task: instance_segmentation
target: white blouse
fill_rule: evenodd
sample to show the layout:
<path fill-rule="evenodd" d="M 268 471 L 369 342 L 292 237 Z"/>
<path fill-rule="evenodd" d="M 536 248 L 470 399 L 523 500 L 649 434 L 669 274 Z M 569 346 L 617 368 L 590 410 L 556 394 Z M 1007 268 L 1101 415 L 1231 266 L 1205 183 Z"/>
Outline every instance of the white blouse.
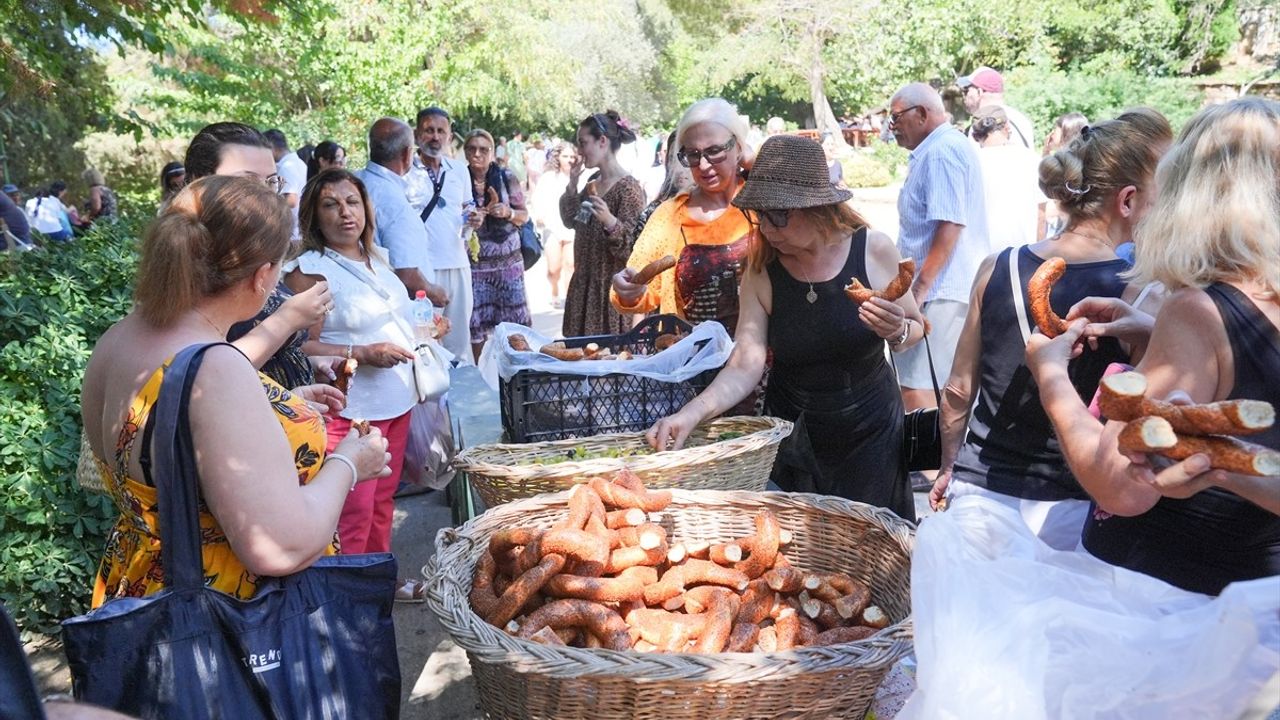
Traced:
<path fill-rule="evenodd" d="M 416 347 L 412 335 L 412 305 L 403 282 L 394 274 L 381 248 L 374 247 L 369 266 L 342 256 L 329 248 L 322 252 L 308 251 L 286 265 L 286 270 L 297 268 L 306 274 L 325 277 L 336 307 L 326 316 L 319 341 L 337 345 L 366 345 L 388 341 L 411 351 Z M 388 369 L 361 363 L 349 386 L 347 405 L 339 416 L 349 419 L 383 420 L 398 417 L 411 409 L 417 401 L 412 363 L 402 362 Z"/>

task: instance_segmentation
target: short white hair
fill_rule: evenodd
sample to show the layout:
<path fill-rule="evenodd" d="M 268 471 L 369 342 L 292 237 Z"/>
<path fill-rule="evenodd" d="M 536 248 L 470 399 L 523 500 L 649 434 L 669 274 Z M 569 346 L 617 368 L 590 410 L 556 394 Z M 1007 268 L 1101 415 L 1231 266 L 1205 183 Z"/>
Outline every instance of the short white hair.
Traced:
<path fill-rule="evenodd" d="M 909 106 L 917 106 L 922 107 L 933 113 L 943 113 L 945 110 L 942 97 L 936 89 L 925 83 L 916 82 L 907 85 L 898 90 L 891 99 L 891 105 L 894 100 L 901 100 Z"/>
<path fill-rule="evenodd" d="M 676 148 L 682 147 L 684 136 L 688 129 L 696 125 L 709 122 L 721 125 L 733 135 L 739 147 L 745 150 L 748 146 L 747 138 L 749 131 L 749 127 L 734 105 L 719 97 L 701 99 L 688 108 L 678 123 L 676 131 Z"/>
<path fill-rule="evenodd" d="M 783 132 L 785 129 L 785 122 L 781 117 L 775 116 L 770 118 L 767 122 L 766 128 L 768 132 L 779 133 Z"/>

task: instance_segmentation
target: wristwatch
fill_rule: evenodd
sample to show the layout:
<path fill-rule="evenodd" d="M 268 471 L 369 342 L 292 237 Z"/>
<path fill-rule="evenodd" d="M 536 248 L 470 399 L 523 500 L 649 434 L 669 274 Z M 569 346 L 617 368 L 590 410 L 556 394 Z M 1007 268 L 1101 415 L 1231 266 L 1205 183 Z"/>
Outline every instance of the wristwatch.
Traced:
<path fill-rule="evenodd" d="M 909 318 L 904 319 L 904 324 L 902 333 L 898 338 L 887 340 L 888 344 L 892 347 L 896 347 L 902 344 L 906 341 L 910 333 L 911 319 Z"/>

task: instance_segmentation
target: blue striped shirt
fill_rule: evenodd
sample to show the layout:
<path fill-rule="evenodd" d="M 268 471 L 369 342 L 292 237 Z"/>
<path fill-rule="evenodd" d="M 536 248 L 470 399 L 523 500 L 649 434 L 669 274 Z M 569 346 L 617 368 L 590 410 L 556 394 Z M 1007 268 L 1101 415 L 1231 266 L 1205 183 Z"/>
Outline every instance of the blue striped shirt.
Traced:
<path fill-rule="evenodd" d="M 429 256 L 427 233 L 418 213 L 414 212 L 407 198 L 407 189 L 405 180 L 383 166 L 370 162 L 362 169 L 354 173 L 364 182 L 374 211 L 375 242 L 388 251 L 390 265 L 395 269 L 418 268 L 428 282 L 434 282 L 434 269 Z"/>
<path fill-rule="evenodd" d="M 981 261 L 990 253 L 983 185 L 979 160 L 973 145 L 965 135 L 947 123 L 936 128 L 909 156 L 908 174 L 898 198 L 899 227 L 898 248 L 903 257 L 915 259 L 917 272 L 922 268 L 939 222 L 949 222 L 964 226 L 954 251 L 930 289 L 926 301 L 939 299 L 968 303 L 972 284 Z"/>

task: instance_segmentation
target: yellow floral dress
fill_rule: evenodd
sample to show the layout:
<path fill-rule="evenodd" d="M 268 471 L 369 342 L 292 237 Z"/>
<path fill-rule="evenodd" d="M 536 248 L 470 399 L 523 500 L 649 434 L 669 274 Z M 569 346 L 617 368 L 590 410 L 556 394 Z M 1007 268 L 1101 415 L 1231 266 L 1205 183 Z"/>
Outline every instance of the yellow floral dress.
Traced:
<path fill-rule="evenodd" d="M 163 587 L 163 568 L 160 557 L 159 510 L 155 488 L 128 476 L 127 469 L 141 431 L 158 397 L 164 373 L 171 363 L 167 362 L 153 374 L 133 401 L 115 447 L 111 465 L 97 458 L 99 472 L 121 515 L 107 539 L 106 553 L 100 565 L 92 597 L 93 608 L 117 597 L 140 597 L 154 593 Z M 322 417 L 301 399 L 260 373 L 260 378 L 273 410 L 290 443 L 300 484 L 307 484 L 319 470 L 326 446 L 326 436 Z M 246 570 L 234 553 L 216 520 L 201 500 L 199 508 L 204 577 L 207 586 L 242 599 L 251 598 L 256 592 L 258 576 Z M 326 554 L 337 553 L 337 535 Z"/>

